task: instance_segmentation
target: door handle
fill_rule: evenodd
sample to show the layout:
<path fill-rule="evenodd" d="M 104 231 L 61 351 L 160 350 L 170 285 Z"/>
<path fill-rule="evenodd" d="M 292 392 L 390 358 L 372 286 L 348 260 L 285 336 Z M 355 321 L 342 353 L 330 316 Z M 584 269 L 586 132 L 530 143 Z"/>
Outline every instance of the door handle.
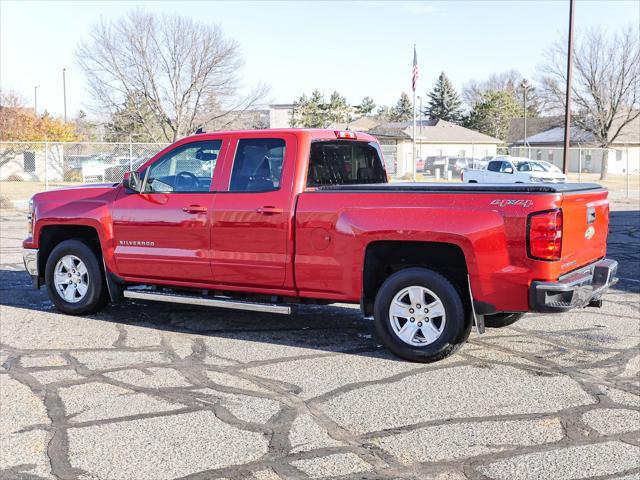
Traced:
<path fill-rule="evenodd" d="M 182 208 L 183 211 L 187 213 L 203 213 L 207 212 L 207 207 L 198 205 L 190 205 Z"/>
<path fill-rule="evenodd" d="M 280 214 L 284 212 L 285 211 L 281 208 L 277 208 L 272 206 L 264 206 L 266 207 L 257 208 L 256 211 L 257 213 L 265 215 Z"/>

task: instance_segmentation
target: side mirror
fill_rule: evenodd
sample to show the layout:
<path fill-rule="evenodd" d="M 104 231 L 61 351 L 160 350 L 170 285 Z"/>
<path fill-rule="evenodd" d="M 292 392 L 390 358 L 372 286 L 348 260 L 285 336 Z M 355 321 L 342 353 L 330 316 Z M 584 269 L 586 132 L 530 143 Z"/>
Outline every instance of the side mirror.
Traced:
<path fill-rule="evenodd" d="M 123 179 L 123 184 L 127 189 L 140 193 L 142 185 L 139 173 L 136 171 L 129 171 L 124 174 Z"/>
<path fill-rule="evenodd" d="M 504 173 L 511 174 L 515 173 L 514 172 L 513 168 L 511 167 L 507 167 L 506 169 L 505 167 Z"/>

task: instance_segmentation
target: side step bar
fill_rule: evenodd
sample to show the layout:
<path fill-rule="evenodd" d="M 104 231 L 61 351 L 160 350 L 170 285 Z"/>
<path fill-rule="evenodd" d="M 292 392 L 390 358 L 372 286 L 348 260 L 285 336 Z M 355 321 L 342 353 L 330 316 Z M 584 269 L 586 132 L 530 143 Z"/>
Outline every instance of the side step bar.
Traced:
<path fill-rule="evenodd" d="M 264 303 L 257 303 L 221 298 L 205 298 L 193 296 L 189 296 L 167 293 L 147 292 L 131 290 L 125 290 L 123 294 L 125 298 L 158 301 L 174 303 L 215 307 L 231 309 L 284 314 L 291 314 L 291 306 Z"/>

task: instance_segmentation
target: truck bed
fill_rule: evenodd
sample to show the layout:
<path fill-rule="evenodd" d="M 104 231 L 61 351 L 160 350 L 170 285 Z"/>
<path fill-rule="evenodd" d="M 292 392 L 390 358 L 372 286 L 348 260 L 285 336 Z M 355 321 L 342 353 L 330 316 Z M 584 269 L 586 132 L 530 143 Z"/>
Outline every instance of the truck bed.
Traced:
<path fill-rule="evenodd" d="M 453 192 L 462 193 L 537 193 L 545 194 L 554 193 L 568 193 L 599 190 L 605 190 L 601 185 L 594 183 L 567 183 L 545 184 L 474 184 L 462 183 L 458 184 L 440 183 L 408 183 L 359 184 L 347 185 L 336 185 L 317 187 L 316 191 L 363 192 L 400 192 L 449 193 Z"/>

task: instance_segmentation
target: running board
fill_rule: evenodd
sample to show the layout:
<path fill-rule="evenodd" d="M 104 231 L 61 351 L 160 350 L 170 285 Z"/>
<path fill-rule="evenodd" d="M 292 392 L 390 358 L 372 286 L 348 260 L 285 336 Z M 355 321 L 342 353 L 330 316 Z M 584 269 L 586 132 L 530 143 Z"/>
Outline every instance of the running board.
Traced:
<path fill-rule="evenodd" d="M 148 292 L 129 290 L 125 290 L 123 294 L 125 298 L 156 301 L 213 307 L 241 310 L 282 314 L 291 314 L 291 307 L 289 306 L 265 303 L 257 303 L 218 298 L 206 298 L 165 293 Z"/>

